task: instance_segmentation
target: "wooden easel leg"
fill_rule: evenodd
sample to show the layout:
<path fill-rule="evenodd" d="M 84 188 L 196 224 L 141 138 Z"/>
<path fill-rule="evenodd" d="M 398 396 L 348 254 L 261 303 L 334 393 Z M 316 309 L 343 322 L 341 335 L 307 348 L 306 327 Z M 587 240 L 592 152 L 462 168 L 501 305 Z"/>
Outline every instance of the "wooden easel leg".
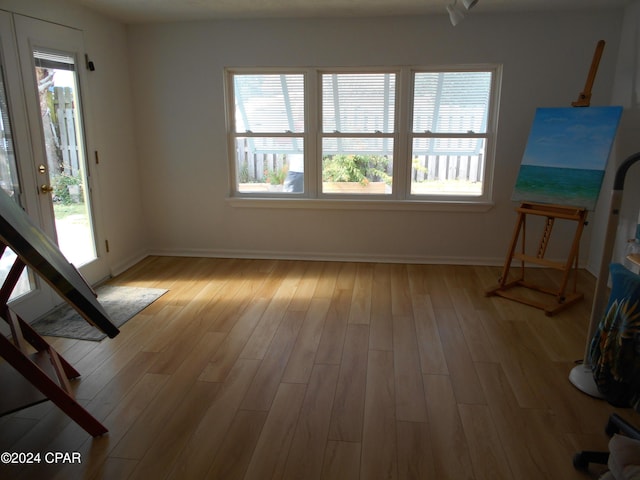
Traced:
<path fill-rule="evenodd" d="M 559 290 L 560 294 L 564 296 L 565 291 L 568 283 L 570 273 L 573 272 L 575 277 L 577 273 L 577 267 L 579 255 L 579 249 L 581 236 L 585 225 L 587 212 L 583 211 L 580 216 L 573 241 L 565 267 L 561 286 Z"/>
<path fill-rule="evenodd" d="M 3 358 L 17 371 L 56 405 L 66 414 L 86 431 L 93 436 L 99 436 L 105 434 L 108 430 L 82 407 L 75 399 L 35 364 L 22 352 L 5 337 L 0 334 L 0 351 Z"/>
<path fill-rule="evenodd" d="M 7 304 L 9 300 L 11 293 L 19 280 L 26 266 L 20 258 L 16 258 L 0 290 L 0 315 L 8 323 L 15 340 L 19 342 L 25 340 L 39 352 L 45 351 L 49 351 L 51 347 L 29 324 L 10 310 Z M 80 375 L 64 358 L 58 357 L 68 379 L 80 377 Z M 3 245 L 2 251 L 7 247 Z M 24 352 L 24 347 L 20 349 Z"/>
<path fill-rule="evenodd" d="M 35 348 L 38 352 L 47 351 L 54 351 L 50 345 L 26 322 L 22 318 L 17 317 L 24 339 Z M 78 371 L 61 356 L 57 355 L 61 366 L 65 374 L 67 379 L 72 379 L 80 377 L 81 375 Z"/>
<path fill-rule="evenodd" d="M 485 292 L 485 296 L 490 296 L 495 295 L 497 291 L 507 287 L 508 279 L 512 261 L 517 247 L 521 232 L 525 226 L 525 216 L 520 212 L 514 229 L 510 246 L 503 267 L 501 275 L 498 282 L 498 286 L 491 289 Z"/>
<path fill-rule="evenodd" d="M 500 286 L 504 286 L 507 282 L 511 265 L 521 232 L 525 225 L 525 219 L 523 214 L 519 214 L 513 234 L 511 242 L 510 248 L 507 255 L 500 280 Z"/>

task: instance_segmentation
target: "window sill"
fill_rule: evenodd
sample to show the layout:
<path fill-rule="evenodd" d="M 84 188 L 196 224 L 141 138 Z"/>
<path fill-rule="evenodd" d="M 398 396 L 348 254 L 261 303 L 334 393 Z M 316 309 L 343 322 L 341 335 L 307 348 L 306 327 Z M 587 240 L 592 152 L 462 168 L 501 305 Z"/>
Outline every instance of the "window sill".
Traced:
<path fill-rule="evenodd" d="M 440 201 L 398 200 L 343 199 L 315 199 L 297 198 L 235 197 L 227 197 L 226 202 L 233 207 L 246 208 L 319 209 L 367 210 L 416 211 L 459 212 L 487 212 L 493 208 L 494 203 L 487 201 L 470 202 L 466 201 Z"/>

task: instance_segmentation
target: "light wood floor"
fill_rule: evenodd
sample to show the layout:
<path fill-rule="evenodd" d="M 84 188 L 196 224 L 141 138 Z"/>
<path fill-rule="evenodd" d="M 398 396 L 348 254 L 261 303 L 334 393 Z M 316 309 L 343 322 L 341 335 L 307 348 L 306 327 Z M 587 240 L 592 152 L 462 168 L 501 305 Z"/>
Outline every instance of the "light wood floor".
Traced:
<path fill-rule="evenodd" d="M 49 402 L 0 418 L 0 452 L 80 452 L 82 464 L 12 466 L 0 465 L 1 479 L 271 479 L 516 479 L 583 479 L 596 477 L 574 471 L 571 458 L 580 449 L 606 449 L 605 423 L 614 410 L 635 422 L 639 416 L 579 393 L 566 379 L 575 361 L 582 358 L 594 281 L 587 272 L 579 272 L 578 289 L 586 294 L 586 300 L 553 317 L 516 302 L 484 295 L 484 290 L 497 282 L 500 268 L 488 267 L 149 257 L 110 284 L 168 288 L 169 292 L 122 327 L 120 336 L 100 343 L 49 338 L 53 345 L 84 375 L 74 383 L 78 400 L 111 431 L 105 436 L 93 439 Z M 547 270 L 535 269 L 530 278 L 547 284 L 554 281 Z"/>

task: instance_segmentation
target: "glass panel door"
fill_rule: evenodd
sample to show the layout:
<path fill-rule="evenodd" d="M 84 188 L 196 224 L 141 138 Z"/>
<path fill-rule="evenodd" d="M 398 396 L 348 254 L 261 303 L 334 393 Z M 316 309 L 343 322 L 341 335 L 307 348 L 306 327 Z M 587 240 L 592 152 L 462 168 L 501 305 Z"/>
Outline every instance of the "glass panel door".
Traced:
<path fill-rule="evenodd" d="M 84 121 L 88 116 L 85 103 L 87 89 L 82 31 L 0 10 L 0 157 L 0 188 L 14 198 L 46 235 L 58 243 L 67 260 L 74 264 L 90 284 L 96 284 L 110 275 L 105 249 L 101 248 L 94 222 L 92 199 L 96 198 L 97 172 L 89 169 L 86 152 L 91 150 Z M 33 320 L 51 310 L 62 301 L 44 281 L 27 270 L 12 297 L 11 308 L 23 318 Z M 16 257 L 9 249 L 0 258 L 0 283 Z"/>
<path fill-rule="evenodd" d="M 0 62 L 0 188 L 19 204 L 21 195 L 19 178 L 14 143 L 14 136 L 12 131 L 8 100 L 5 85 L 5 70 L 4 65 Z M 4 282 L 10 269 L 14 263 L 16 256 L 14 252 L 7 248 L 0 255 L 0 283 Z M 11 297 L 13 299 L 31 291 L 31 284 L 28 272 L 29 271 L 25 270 L 13 291 Z"/>
<path fill-rule="evenodd" d="M 71 54 L 36 49 L 33 53 L 42 127 L 47 162 L 38 165 L 38 171 L 42 176 L 43 182 L 39 187 L 42 194 L 50 194 L 53 207 L 58 246 L 67 259 L 78 268 L 96 259 L 95 242 L 93 232 L 89 191 L 87 184 L 85 150 L 77 72 L 75 59 Z M 43 183 L 48 174 L 48 183 Z"/>
<path fill-rule="evenodd" d="M 98 196 L 93 194 L 97 183 L 97 167 L 89 164 L 87 152 L 91 151 L 86 119 L 89 118 L 86 101 L 88 89 L 83 36 L 82 31 L 15 14 L 14 22 L 33 152 L 32 168 L 42 229 L 57 243 L 67 260 L 75 266 L 91 285 L 109 277 L 109 270 L 104 249 L 99 247 L 94 201 Z"/>

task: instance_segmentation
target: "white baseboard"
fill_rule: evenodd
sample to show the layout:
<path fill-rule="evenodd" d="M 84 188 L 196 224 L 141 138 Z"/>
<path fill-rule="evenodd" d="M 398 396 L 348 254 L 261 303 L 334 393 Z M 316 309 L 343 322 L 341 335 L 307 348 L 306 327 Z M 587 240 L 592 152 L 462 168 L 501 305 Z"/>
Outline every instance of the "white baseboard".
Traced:
<path fill-rule="evenodd" d="M 110 272 L 112 277 L 119 275 L 135 265 L 150 255 L 149 251 L 145 250 L 144 251 L 140 251 L 124 260 L 113 265 L 111 265 Z"/>
<path fill-rule="evenodd" d="M 339 254 L 320 252 L 294 252 L 296 253 L 277 251 L 218 250 L 194 249 L 180 250 L 162 249 L 148 251 L 148 255 L 196 257 L 221 258 L 264 259 L 285 260 L 302 260 L 383 263 L 426 264 L 473 265 L 499 266 L 504 264 L 504 259 L 472 257 L 417 256 L 411 255 L 404 255 L 347 253 Z"/>

